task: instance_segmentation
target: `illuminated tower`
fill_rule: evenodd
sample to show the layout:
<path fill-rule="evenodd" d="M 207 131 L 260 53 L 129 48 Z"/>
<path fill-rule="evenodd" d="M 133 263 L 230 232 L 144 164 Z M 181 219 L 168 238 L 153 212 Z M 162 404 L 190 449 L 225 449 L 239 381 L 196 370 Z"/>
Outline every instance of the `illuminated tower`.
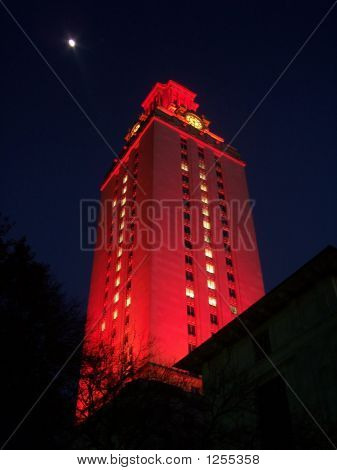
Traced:
<path fill-rule="evenodd" d="M 194 93 L 172 80 L 165 84 L 157 83 L 142 104 L 143 112 L 126 137 L 127 144 L 100 188 L 102 205 L 99 236 L 94 258 L 86 326 L 89 344 L 101 341 L 112 346 L 116 352 L 123 350 L 129 355 L 151 345 L 156 363 L 172 365 L 261 297 L 264 293 L 261 271 L 245 175 L 245 164 L 240 158 L 238 152 L 209 130 L 210 122 L 198 114 Z"/>

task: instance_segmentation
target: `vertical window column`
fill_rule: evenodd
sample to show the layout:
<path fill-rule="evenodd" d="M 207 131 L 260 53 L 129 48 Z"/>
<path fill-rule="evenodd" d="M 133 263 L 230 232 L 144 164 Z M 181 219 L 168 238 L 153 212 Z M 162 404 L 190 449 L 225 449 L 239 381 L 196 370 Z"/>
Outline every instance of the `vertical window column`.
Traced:
<path fill-rule="evenodd" d="M 181 147 L 181 161 L 182 183 L 183 211 L 183 225 L 184 235 L 185 257 L 186 304 L 187 324 L 188 348 L 188 352 L 191 352 L 196 346 L 196 339 L 195 308 L 194 300 L 195 296 L 194 276 L 193 269 L 193 263 L 191 235 L 191 227 L 190 223 L 191 219 L 190 206 L 190 184 L 189 167 L 187 149 L 187 141 L 181 137 L 180 145 Z"/>
<path fill-rule="evenodd" d="M 217 185 L 222 231 L 224 250 L 226 255 L 225 266 L 228 284 L 228 288 L 229 306 L 231 313 L 236 314 L 238 313 L 237 304 L 237 299 L 235 282 L 234 269 L 230 241 L 230 226 L 228 218 L 226 200 L 225 202 L 224 185 L 221 163 L 219 157 L 215 157 L 215 168 L 217 181 Z"/>

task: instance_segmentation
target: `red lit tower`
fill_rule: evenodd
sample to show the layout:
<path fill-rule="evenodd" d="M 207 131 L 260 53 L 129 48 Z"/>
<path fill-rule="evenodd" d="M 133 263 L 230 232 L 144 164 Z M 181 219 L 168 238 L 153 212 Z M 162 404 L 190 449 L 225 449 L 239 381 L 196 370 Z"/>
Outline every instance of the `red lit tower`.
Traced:
<path fill-rule="evenodd" d="M 87 318 L 86 332 L 90 342 L 102 341 L 112 346 L 116 352 L 122 350 L 132 353 L 151 344 L 156 363 L 170 365 L 177 361 L 261 297 L 264 293 L 263 283 L 252 217 L 250 213 L 244 163 L 236 150 L 210 131 L 209 122 L 197 112 L 196 94 L 172 80 L 165 84 L 157 83 L 142 104 L 143 112 L 126 137 L 127 143 L 119 159 L 101 186 L 102 213 L 100 222 L 101 230 L 94 257 Z"/>

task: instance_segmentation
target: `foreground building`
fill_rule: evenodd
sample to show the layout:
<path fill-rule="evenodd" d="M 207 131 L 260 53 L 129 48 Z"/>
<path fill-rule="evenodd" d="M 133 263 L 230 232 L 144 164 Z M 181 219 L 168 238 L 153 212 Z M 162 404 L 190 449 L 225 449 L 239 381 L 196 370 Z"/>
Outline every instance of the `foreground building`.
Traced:
<path fill-rule="evenodd" d="M 101 187 L 102 208 L 99 223 L 100 230 L 94 257 L 87 316 L 86 334 L 89 346 L 102 342 L 110 346 L 115 355 L 129 358 L 138 357 L 140 352 L 150 353 L 152 362 L 171 366 L 250 306 L 264 294 L 262 277 L 245 175 L 245 165 L 238 153 L 221 138 L 210 131 L 210 122 L 197 112 L 196 94 L 172 80 L 165 84 L 157 83 L 142 104 L 143 111 L 126 136 L 126 145 Z"/>
<path fill-rule="evenodd" d="M 205 398 L 213 406 L 212 415 L 216 417 L 211 428 L 214 434 L 213 448 L 289 448 L 330 449 L 337 445 L 337 248 L 328 247 L 287 279 L 191 353 L 175 365 L 194 374 L 202 374 Z"/>

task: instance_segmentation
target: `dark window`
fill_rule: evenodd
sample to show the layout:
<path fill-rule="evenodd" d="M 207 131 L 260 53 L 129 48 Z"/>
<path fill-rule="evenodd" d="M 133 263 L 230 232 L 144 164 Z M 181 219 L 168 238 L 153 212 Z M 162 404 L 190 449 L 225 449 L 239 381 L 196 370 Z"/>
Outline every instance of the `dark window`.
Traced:
<path fill-rule="evenodd" d="M 196 330 L 194 325 L 188 324 L 188 334 L 192 336 L 195 336 L 196 334 Z"/>
<path fill-rule="evenodd" d="M 131 289 L 131 280 L 129 280 L 126 285 L 126 289 L 128 290 Z"/>
<path fill-rule="evenodd" d="M 182 181 L 186 183 L 190 182 L 189 181 L 189 180 L 188 176 L 184 175 L 182 175 Z"/>
<path fill-rule="evenodd" d="M 229 289 L 229 293 L 230 297 L 235 298 L 236 298 L 236 293 L 234 289 L 230 288 Z"/>
<path fill-rule="evenodd" d="M 220 209 L 223 213 L 227 213 L 227 209 L 225 205 L 221 204 L 219 204 Z"/>
<path fill-rule="evenodd" d="M 185 263 L 191 265 L 193 264 L 193 258 L 191 256 L 185 255 Z"/>
<path fill-rule="evenodd" d="M 194 277 L 193 279 L 193 273 L 189 271 L 186 271 L 185 274 L 186 280 L 193 281 Z"/>
<path fill-rule="evenodd" d="M 189 234 L 191 233 L 190 227 L 189 226 L 185 226 L 184 224 L 184 233 Z"/>
<path fill-rule="evenodd" d="M 125 323 L 126 325 L 129 324 L 129 316 L 128 314 L 125 318 Z"/>
<path fill-rule="evenodd" d="M 111 333 L 112 338 L 114 338 L 116 335 L 116 329 L 113 329 Z"/>
<path fill-rule="evenodd" d="M 224 238 L 228 238 L 229 236 L 229 232 L 227 230 L 223 230 L 223 236 Z"/>
<path fill-rule="evenodd" d="M 228 281 L 233 282 L 235 281 L 234 276 L 232 273 L 227 272 L 227 275 Z"/>
<path fill-rule="evenodd" d="M 191 249 L 192 249 L 192 243 L 188 240 L 184 240 L 185 246 L 186 248 Z"/>
<path fill-rule="evenodd" d="M 187 305 L 187 315 L 192 316 L 194 317 L 195 315 L 195 311 L 193 306 L 189 305 Z"/>
<path fill-rule="evenodd" d="M 186 212 L 184 212 L 184 219 L 186 220 L 190 220 L 190 214 Z"/>
<path fill-rule="evenodd" d="M 212 314 L 210 314 L 210 319 L 211 323 L 217 325 L 218 323 L 218 319 L 216 315 Z"/>
<path fill-rule="evenodd" d="M 188 195 L 189 193 L 189 189 L 185 187 L 183 187 L 183 194 Z"/>
<path fill-rule="evenodd" d="M 226 257 L 226 265 L 231 266 L 233 266 L 232 260 L 231 259 Z"/>
<path fill-rule="evenodd" d="M 222 173 L 218 171 L 216 171 L 216 175 L 218 178 L 222 178 Z"/>
<path fill-rule="evenodd" d="M 186 200 L 183 200 L 183 205 L 188 208 L 190 207 L 190 201 Z"/>
<path fill-rule="evenodd" d="M 192 344 L 188 344 L 188 351 L 189 353 L 193 351 L 196 347 L 196 346 Z"/>
<path fill-rule="evenodd" d="M 185 161 L 186 163 L 187 159 L 187 154 L 185 153 L 181 153 L 181 159 Z"/>
<path fill-rule="evenodd" d="M 217 184 L 218 188 L 223 189 L 224 187 L 223 183 L 218 181 Z"/>
<path fill-rule="evenodd" d="M 255 353 L 255 358 L 257 361 L 265 358 L 265 353 L 264 355 L 263 351 L 268 355 L 272 352 L 270 338 L 268 329 L 255 335 L 256 342 L 254 340 L 253 342 Z M 258 344 L 256 344 L 257 341 Z"/>
<path fill-rule="evenodd" d="M 281 377 L 275 377 L 260 386 L 256 392 L 256 400 L 258 413 L 260 448 L 267 449 L 289 449 L 293 448 L 292 435 L 291 417 L 287 395 L 286 385 Z"/>
<path fill-rule="evenodd" d="M 216 167 L 221 169 L 221 165 L 219 161 L 217 159 L 215 164 L 216 166 Z"/>
<path fill-rule="evenodd" d="M 223 217 L 221 219 L 222 224 L 226 226 L 228 226 L 228 220 Z"/>
<path fill-rule="evenodd" d="M 219 199 L 224 200 L 225 199 L 224 194 L 220 193 L 218 195 Z"/>

